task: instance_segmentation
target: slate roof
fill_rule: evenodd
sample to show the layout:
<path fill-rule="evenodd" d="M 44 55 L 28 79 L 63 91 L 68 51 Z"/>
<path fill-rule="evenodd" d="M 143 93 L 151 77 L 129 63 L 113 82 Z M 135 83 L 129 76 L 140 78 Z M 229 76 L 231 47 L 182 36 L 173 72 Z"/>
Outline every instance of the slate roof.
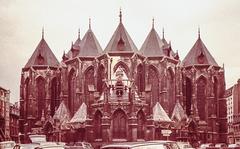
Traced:
<path fill-rule="evenodd" d="M 184 67 L 196 65 L 208 65 L 219 66 L 216 62 L 212 55 L 210 53 L 201 39 L 200 37 L 200 35 L 194 45 L 189 52 L 182 62 L 182 64 Z"/>
<path fill-rule="evenodd" d="M 173 122 L 171 120 L 165 111 L 162 107 L 158 101 L 155 106 L 153 108 L 153 119 L 154 121 L 165 122 Z"/>
<path fill-rule="evenodd" d="M 30 66 L 43 65 L 56 67 L 60 64 L 59 63 L 57 59 L 49 47 L 47 43 L 43 37 L 40 42 L 36 48 L 34 52 L 30 58 L 25 66 L 25 68 L 32 67 Z M 43 58 L 43 61 L 40 65 L 39 62 L 39 57 L 42 58 Z"/>
<path fill-rule="evenodd" d="M 140 50 L 140 53 L 144 55 L 145 56 L 163 56 L 164 54 L 163 49 L 162 49 L 164 45 L 163 41 L 160 38 L 158 34 L 154 28 L 152 28 L 150 32 L 144 42 Z"/>
<path fill-rule="evenodd" d="M 112 37 L 111 38 L 111 39 L 107 45 L 105 49 L 105 52 L 124 52 L 122 53 L 127 52 L 127 53 L 130 52 L 138 52 L 137 48 L 130 36 L 126 30 L 123 24 L 121 23 L 123 22 L 120 22 Z M 124 44 L 124 45 L 123 49 L 119 50 L 118 46 L 119 44 L 120 43 Z"/>
<path fill-rule="evenodd" d="M 87 117 L 87 107 L 85 103 L 82 103 L 82 105 L 80 107 L 74 115 L 70 121 L 70 123 L 84 123 L 86 121 Z"/>
<path fill-rule="evenodd" d="M 171 119 L 175 121 L 181 121 L 188 118 L 187 117 L 187 116 L 183 108 L 179 102 L 180 101 L 177 101 L 174 108 Z"/>
<path fill-rule="evenodd" d="M 72 52 L 72 48 L 73 49 L 80 51 L 81 38 L 80 37 L 80 29 L 78 33 L 78 38 L 77 39 L 74 43 L 73 45 L 72 43 L 71 49 L 67 52 L 66 56 L 69 58 L 73 58 Z"/>
<path fill-rule="evenodd" d="M 62 101 L 59 106 L 57 110 L 56 110 L 54 115 L 53 118 L 54 119 L 60 120 L 60 122 L 67 121 L 71 120 L 70 119 L 70 115 L 69 111 L 64 103 L 64 101 Z"/>
<path fill-rule="evenodd" d="M 90 27 L 89 29 L 86 33 L 81 41 L 80 47 L 80 51 L 78 55 L 78 56 L 83 57 L 90 57 L 88 56 L 92 57 L 99 56 L 102 52 L 103 51 L 97 39 L 91 29 Z"/>

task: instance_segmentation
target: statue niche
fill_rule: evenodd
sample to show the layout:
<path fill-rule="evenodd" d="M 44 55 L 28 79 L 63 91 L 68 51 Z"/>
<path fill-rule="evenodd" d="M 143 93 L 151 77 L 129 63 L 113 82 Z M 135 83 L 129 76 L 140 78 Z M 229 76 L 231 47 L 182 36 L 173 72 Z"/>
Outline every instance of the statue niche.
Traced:
<path fill-rule="evenodd" d="M 117 97 L 122 97 L 124 88 L 123 79 L 123 72 L 120 68 L 116 73 L 116 79 L 115 88 L 116 92 L 115 90 Z"/>

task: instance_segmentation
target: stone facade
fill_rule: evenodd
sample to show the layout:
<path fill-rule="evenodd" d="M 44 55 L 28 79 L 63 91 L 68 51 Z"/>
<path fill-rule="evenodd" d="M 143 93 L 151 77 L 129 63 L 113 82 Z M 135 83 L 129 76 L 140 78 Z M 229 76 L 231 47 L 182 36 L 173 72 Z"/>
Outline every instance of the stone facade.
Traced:
<path fill-rule="evenodd" d="M 240 143 L 240 107 L 239 109 L 240 101 L 239 95 L 240 87 L 240 80 L 238 80 L 238 81 L 235 85 L 230 88 L 226 90 L 225 95 L 227 100 L 228 110 L 228 142 L 231 143 Z"/>
<path fill-rule="evenodd" d="M 16 104 L 10 104 L 10 134 L 11 140 L 16 141 L 14 142 L 19 142 L 19 118 L 20 114 L 19 107 L 18 103 L 14 103 Z"/>
<path fill-rule="evenodd" d="M 5 89 L 1 87 L 0 88 L 0 141 L 10 140 L 10 118 L 9 114 L 10 106 L 10 91 Z"/>
<path fill-rule="evenodd" d="M 58 62 L 48 46 L 43 36 L 40 42 L 29 61 L 22 70 L 21 80 L 20 121 L 20 132 L 23 134 L 22 141 L 27 140 L 27 133 L 46 133 L 49 140 L 53 139 L 67 141 L 78 141 L 85 140 L 91 142 L 95 145 L 115 141 L 130 141 L 160 139 L 166 139 L 166 130 L 172 130 L 172 134 L 167 138 L 174 139 L 188 140 L 196 143 L 197 141 L 208 142 L 226 142 L 227 136 L 226 101 L 223 94 L 225 90 L 225 84 L 224 69 L 217 64 L 201 40 L 200 34 L 195 44 L 183 61 L 179 60 L 178 53 L 173 51 L 170 44 L 165 40 L 164 33 L 161 39 L 154 28 L 154 24 L 141 49 L 138 50 L 126 30 L 122 22 L 122 15 L 120 12 L 120 22 L 110 41 L 104 51 L 101 48 L 89 24 L 89 29 L 81 41 L 79 35 L 76 42 L 72 45 L 71 50 L 63 55 L 61 63 Z M 59 106 L 61 103 L 65 105 L 70 116 L 69 123 L 63 123 L 64 119 L 54 119 Z M 84 113 L 84 108 L 80 108 L 82 104 L 86 104 L 86 115 L 75 116 L 78 110 Z M 186 117 L 180 116 L 172 111 L 179 111 L 175 108 L 183 109 L 181 115 L 186 115 Z M 77 117 L 72 124 L 71 117 Z M 155 105 L 159 110 L 154 110 Z M 172 120 L 168 121 L 169 116 Z"/>

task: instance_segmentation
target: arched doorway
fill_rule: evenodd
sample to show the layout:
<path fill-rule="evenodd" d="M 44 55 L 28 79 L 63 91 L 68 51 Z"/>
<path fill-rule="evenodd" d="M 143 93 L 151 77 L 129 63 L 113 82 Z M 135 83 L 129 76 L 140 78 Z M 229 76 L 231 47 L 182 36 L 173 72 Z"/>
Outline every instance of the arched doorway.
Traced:
<path fill-rule="evenodd" d="M 145 137 L 145 123 L 146 121 L 145 116 L 142 110 L 140 110 L 137 115 L 137 138 L 140 139 L 144 139 Z"/>
<path fill-rule="evenodd" d="M 101 139 L 102 137 L 102 113 L 99 111 L 98 110 L 95 114 L 94 119 L 94 127 L 95 135 L 95 139 Z"/>
<path fill-rule="evenodd" d="M 112 117 L 113 120 L 112 125 L 112 135 L 114 139 L 126 139 L 127 137 L 127 117 L 125 113 L 120 109 L 119 109 L 115 111 Z"/>

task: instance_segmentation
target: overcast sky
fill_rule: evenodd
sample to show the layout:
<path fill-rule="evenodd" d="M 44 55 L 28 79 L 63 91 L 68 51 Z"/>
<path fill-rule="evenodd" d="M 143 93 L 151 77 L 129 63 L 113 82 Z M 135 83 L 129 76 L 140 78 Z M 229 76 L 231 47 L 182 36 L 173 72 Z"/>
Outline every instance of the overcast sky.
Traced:
<path fill-rule="evenodd" d="M 153 16 L 155 19 L 155 28 L 161 37 L 163 26 L 165 30 L 165 36 L 168 41 L 171 40 L 172 46 L 174 51 L 178 50 L 181 60 L 184 58 L 195 42 L 197 38 L 197 30 L 199 25 L 201 29 L 201 37 L 206 46 L 217 62 L 221 66 L 225 63 L 225 75 L 227 88 L 235 84 L 240 76 L 240 0 L 84 0 L 0 0 L 0 86 L 11 90 L 11 102 L 19 101 L 19 92 L 21 68 L 25 65 L 35 49 L 41 38 L 41 32 L 43 25 L 45 29 L 45 38 L 53 52 L 60 61 L 64 51 L 69 51 L 71 42 L 77 40 L 77 32 L 80 27 L 82 38 L 88 28 L 88 19 L 91 18 L 92 29 L 104 50 L 119 22 L 119 8 L 122 7 L 123 18 L 123 22 L 128 32 L 139 49 L 151 28 Z"/>

